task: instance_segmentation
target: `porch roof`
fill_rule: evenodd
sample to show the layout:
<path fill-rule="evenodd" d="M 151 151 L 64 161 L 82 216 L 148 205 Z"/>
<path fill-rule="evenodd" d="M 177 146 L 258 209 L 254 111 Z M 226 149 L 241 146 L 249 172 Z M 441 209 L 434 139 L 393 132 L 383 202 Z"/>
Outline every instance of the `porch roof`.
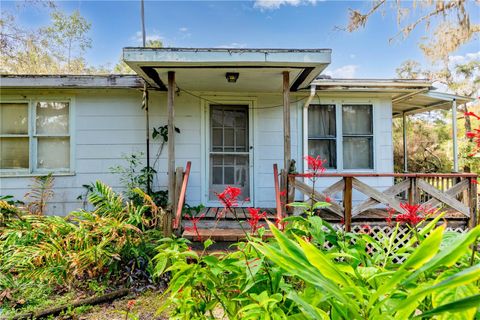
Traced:
<path fill-rule="evenodd" d="M 327 67 L 331 60 L 331 49 L 273 49 L 197 48 L 160 48 L 128 47 L 123 49 L 123 59 L 132 69 L 152 86 L 166 91 L 167 75 L 168 71 L 175 71 L 176 85 L 183 90 L 207 91 L 282 92 L 282 72 L 290 71 L 290 90 L 294 91 L 306 87 Z M 235 83 L 227 82 L 226 77 L 226 72 L 239 74 L 238 79 Z"/>
<path fill-rule="evenodd" d="M 334 79 L 327 78 L 323 79 L 316 79 L 311 84 L 316 86 L 317 92 L 328 93 L 362 93 L 383 94 L 392 97 L 392 112 L 394 117 L 404 114 L 414 114 L 439 109 L 450 109 L 454 100 L 459 104 L 463 104 L 472 101 L 473 99 L 463 96 L 440 92 L 433 86 L 432 82 L 422 79 Z"/>

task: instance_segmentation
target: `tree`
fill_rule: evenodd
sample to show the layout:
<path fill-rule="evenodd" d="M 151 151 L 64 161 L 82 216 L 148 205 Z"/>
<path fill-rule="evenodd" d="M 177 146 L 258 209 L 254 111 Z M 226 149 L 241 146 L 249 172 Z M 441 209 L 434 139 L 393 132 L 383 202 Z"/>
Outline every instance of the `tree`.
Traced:
<path fill-rule="evenodd" d="M 91 47 L 91 40 L 87 35 L 91 25 L 82 17 L 78 11 L 68 15 L 58 10 L 53 2 L 31 1 L 26 1 L 25 5 L 35 5 L 40 4 L 49 10 L 52 21 L 51 25 L 32 30 L 25 28 L 19 24 L 16 18 L 19 14 L 2 10 L 2 15 L 0 21 L 0 72 L 5 73 L 53 74 L 76 73 L 88 73 L 95 72 L 96 68 L 88 67 L 83 57 L 87 49 Z"/>
<path fill-rule="evenodd" d="M 400 31 L 389 40 L 401 37 L 405 38 L 409 36 L 411 32 L 419 26 L 424 25 L 430 34 L 427 38 L 420 46 L 425 56 L 433 61 L 441 60 L 446 62 L 450 53 L 455 51 L 464 44 L 472 40 L 480 31 L 480 24 L 472 23 L 469 12 L 478 12 L 480 1 L 454 0 L 438 0 L 418 1 L 396 0 L 398 1 L 374 0 L 371 7 L 368 11 L 363 13 L 358 10 L 350 9 L 350 16 L 348 25 L 345 29 L 350 32 L 355 31 L 366 26 L 369 19 L 373 14 L 383 10 L 388 10 L 387 5 L 391 5 L 395 11 Z M 433 31 L 428 27 L 435 25 Z M 474 10 L 470 11 L 469 6 L 474 7 Z"/>
<path fill-rule="evenodd" d="M 78 72 L 85 69 L 85 63 L 83 56 L 87 49 L 91 48 L 92 40 L 86 35 L 91 27 L 91 23 L 81 16 L 78 10 L 69 15 L 57 10 L 52 12 L 51 17 L 53 24 L 41 30 L 42 35 L 49 43 L 51 52 L 58 60 L 66 62 L 66 71 L 69 73 L 73 71 Z"/>

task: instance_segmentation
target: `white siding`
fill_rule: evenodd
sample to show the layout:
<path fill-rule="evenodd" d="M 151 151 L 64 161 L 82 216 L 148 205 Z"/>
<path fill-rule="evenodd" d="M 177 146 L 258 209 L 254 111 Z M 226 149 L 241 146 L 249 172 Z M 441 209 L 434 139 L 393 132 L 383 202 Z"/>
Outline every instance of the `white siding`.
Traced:
<path fill-rule="evenodd" d="M 63 215 L 82 206 L 77 198 L 84 190 L 81 186 L 101 179 L 116 189 L 121 188 L 118 176 L 110 173 L 111 166 L 126 164 L 121 156 L 145 150 L 145 121 L 144 112 L 141 108 L 141 92 L 133 89 L 100 90 L 68 90 L 55 92 L 29 89 L 28 94 L 44 97 L 61 94 L 62 96 L 75 98 L 75 131 L 71 138 L 75 149 L 75 175 L 55 177 L 55 195 L 49 208 L 50 214 Z M 253 192 L 254 206 L 259 207 L 274 207 L 273 172 L 272 165 L 276 163 L 283 168 L 283 142 L 282 95 L 262 94 L 229 95 L 230 100 L 247 96 L 255 99 L 255 110 L 253 110 L 253 157 L 254 163 Z M 181 92 L 175 98 L 175 124 L 182 132 L 176 135 L 176 166 L 185 166 L 187 161 L 192 161 L 192 169 L 187 192 L 187 202 L 193 206 L 204 202 L 205 196 L 202 192 L 202 184 L 209 185 L 202 173 L 202 155 L 206 142 L 202 135 L 203 104 L 199 98 Z M 375 114 L 375 172 L 392 172 L 393 166 L 391 123 L 391 103 L 389 99 L 377 99 L 374 104 Z M 303 115 L 302 110 L 304 101 L 292 103 L 291 122 L 292 158 L 296 160 L 298 170 L 302 171 L 303 139 L 302 129 Z M 158 127 L 167 124 L 166 97 L 165 92 L 150 92 L 150 128 Z M 21 200 L 31 184 L 31 177 L 0 177 L 0 195 L 10 194 Z M 154 181 L 155 189 L 167 187 L 167 150 L 166 145 L 155 166 L 159 176 Z M 370 178 L 365 180 L 368 184 L 381 188 L 391 185 L 391 178 Z M 154 163 L 160 143 L 156 140 L 151 142 L 151 163 Z M 21 92 L 3 90 L 2 100 L 18 97 Z M 328 185 L 334 181 L 324 181 L 323 184 Z M 300 99 L 292 95 L 291 101 Z"/>

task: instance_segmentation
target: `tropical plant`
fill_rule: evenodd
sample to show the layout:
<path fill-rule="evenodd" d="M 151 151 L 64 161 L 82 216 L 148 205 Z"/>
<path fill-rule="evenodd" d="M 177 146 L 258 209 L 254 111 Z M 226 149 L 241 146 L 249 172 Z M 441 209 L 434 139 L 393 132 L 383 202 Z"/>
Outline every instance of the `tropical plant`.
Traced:
<path fill-rule="evenodd" d="M 38 176 L 33 178 L 33 184 L 29 186 L 31 190 L 24 195 L 27 201 L 26 209 L 30 214 L 35 215 L 44 215 L 46 210 L 47 202 L 54 196 L 53 187 L 54 179 L 51 173 L 44 176 Z"/>

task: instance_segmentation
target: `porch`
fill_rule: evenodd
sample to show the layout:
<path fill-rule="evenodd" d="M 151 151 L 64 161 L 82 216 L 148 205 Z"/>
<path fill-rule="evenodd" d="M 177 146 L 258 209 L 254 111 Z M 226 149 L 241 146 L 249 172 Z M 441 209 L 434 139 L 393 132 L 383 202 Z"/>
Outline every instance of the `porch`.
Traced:
<path fill-rule="evenodd" d="M 443 221 L 447 223 L 447 229 L 462 232 L 479 224 L 478 215 L 477 174 L 469 173 L 429 174 L 400 173 L 382 174 L 351 173 L 347 174 L 333 173 L 323 173 L 313 177 L 318 184 L 320 180 L 333 178 L 337 181 L 325 188 L 314 189 L 309 181 L 312 177 L 306 174 L 288 174 L 288 191 L 284 197 L 280 190 L 281 181 L 284 176 L 275 163 L 273 167 L 273 183 L 275 187 L 276 208 L 260 208 L 268 214 L 262 225 L 268 229 L 267 220 L 273 223 L 288 216 L 302 214 L 284 204 L 298 200 L 328 201 L 331 205 L 325 209 L 317 210 L 317 215 L 338 228 L 354 232 L 363 232 L 366 224 L 372 229 L 375 237 L 379 237 L 379 234 L 390 235 L 393 223 L 386 221 L 390 216 L 389 209 L 393 209 L 398 213 L 405 213 L 405 209 L 399 204 L 403 203 L 418 204 L 425 208 L 437 210 L 431 215 L 427 216 L 425 220 L 430 220 L 440 213 L 445 213 Z M 196 230 L 191 220 L 185 220 L 182 214 L 184 194 L 181 189 L 175 219 L 173 225 L 182 236 L 194 240 L 210 238 L 217 241 L 241 241 L 250 229 L 247 221 L 250 216 L 247 208 L 239 207 L 228 210 L 216 207 L 205 207 L 195 216 L 203 218 L 195 223 Z M 361 181 L 367 178 L 392 178 L 393 185 L 381 191 Z M 353 202 L 353 192 L 360 192 L 364 197 L 363 201 Z M 182 186 L 188 184 L 188 170 L 183 176 Z"/>

